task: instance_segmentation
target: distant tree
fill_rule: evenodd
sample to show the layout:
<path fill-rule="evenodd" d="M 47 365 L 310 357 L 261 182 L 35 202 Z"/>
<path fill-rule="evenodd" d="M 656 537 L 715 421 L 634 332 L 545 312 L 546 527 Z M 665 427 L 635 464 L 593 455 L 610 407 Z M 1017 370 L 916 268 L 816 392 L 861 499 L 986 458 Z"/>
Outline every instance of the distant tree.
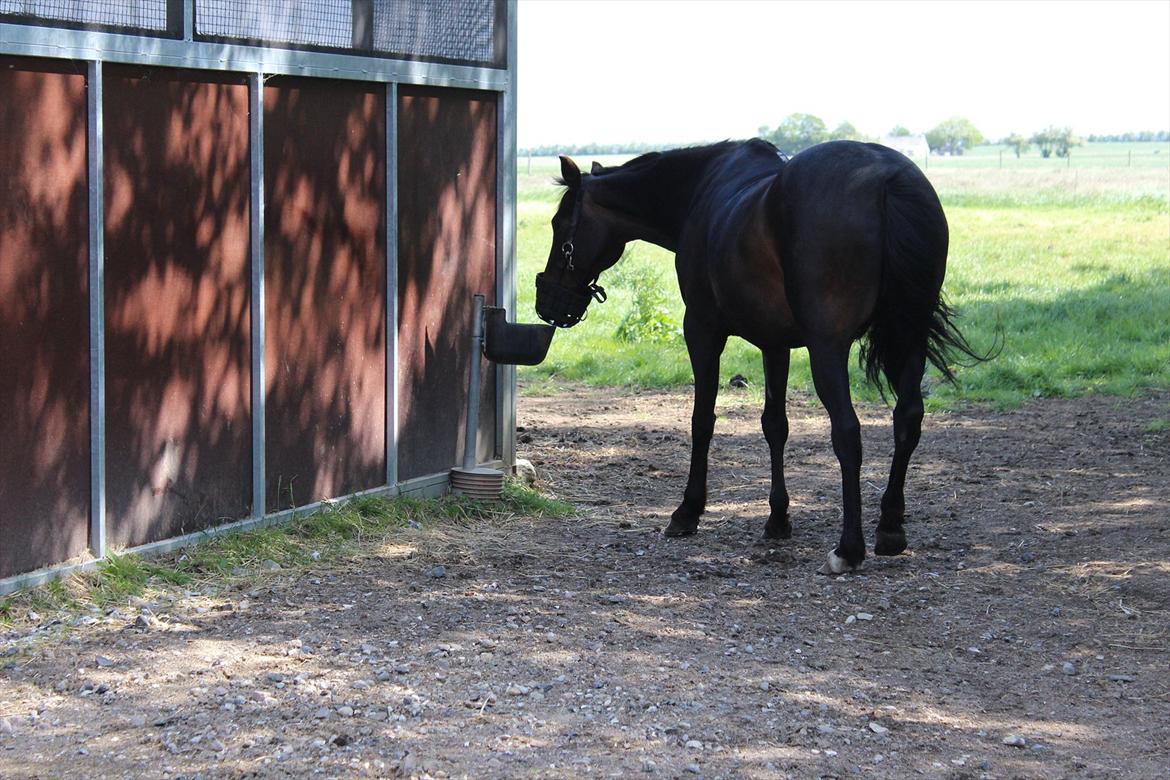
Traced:
<path fill-rule="evenodd" d="M 813 145 L 829 140 L 829 133 L 823 120 L 811 114 L 793 113 L 784 119 L 774 130 L 765 126 L 760 128 L 760 135 L 774 144 L 783 152 L 794 154 Z"/>
<path fill-rule="evenodd" d="M 941 123 L 926 133 L 926 139 L 932 151 L 938 153 L 960 155 L 966 150 L 983 142 L 984 137 L 969 120 L 959 117 L 953 117 Z"/>
<path fill-rule="evenodd" d="M 1002 143 L 1015 152 L 1015 157 L 1020 158 L 1022 154 L 1030 149 L 1031 143 L 1029 139 L 1021 135 L 1013 133 L 1013 134 L 1005 138 Z"/>
<path fill-rule="evenodd" d="M 892 137 L 906 137 L 912 135 L 911 131 L 907 128 L 901 125 L 897 125 L 889 131 L 888 135 Z"/>
<path fill-rule="evenodd" d="M 1042 157 L 1048 158 L 1054 155 L 1060 158 L 1068 157 L 1071 148 L 1083 145 L 1084 141 L 1073 133 L 1070 127 L 1062 127 L 1050 126 L 1034 134 L 1031 139 L 1031 143 L 1035 144 L 1040 150 Z"/>
<path fill-rule="evenodd" d="M 847 121 L 842 121 L 829 135 L 829 140 L 861 140 L 862 136 L 853 124 Z"/>

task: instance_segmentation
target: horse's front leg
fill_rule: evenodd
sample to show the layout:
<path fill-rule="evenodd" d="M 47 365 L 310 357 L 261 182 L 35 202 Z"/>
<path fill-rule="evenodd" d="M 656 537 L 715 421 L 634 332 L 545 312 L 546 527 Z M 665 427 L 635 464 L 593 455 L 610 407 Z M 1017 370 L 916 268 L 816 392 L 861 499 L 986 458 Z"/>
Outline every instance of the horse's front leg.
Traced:
<path fill-rule="evenodd" d="M 786 390 L 790 360 L 790 351 L 786 349 L 763 352 L 765 387 L 765 404 L 761 420 L 762 429 L 770 450 L 771 468 L 770 514 L 763 532 L 766 539 L 786 539 L 791 536 L 792 528 L 788 513 L 789 497 L 786 488 L 784 470 L 784 450 L 789 432 L 789 427 L 786 412 Z"/>
<path fill-rule="evenodd" d="M 714 428 L 715 418 L 714 408 L 718 389 L 720 357 L 727 340 L 727 334 L 696 319 L 689 311 L 684 317 L 684 335 L 694 376 L 694 403 L 691 422 L 692 448 L 689 475 L 682 502 L 672 515 L 670 523 L 663 532 L 668 538 L 693 534 L 705 509 L 707 493 L 708 454 Z"/>

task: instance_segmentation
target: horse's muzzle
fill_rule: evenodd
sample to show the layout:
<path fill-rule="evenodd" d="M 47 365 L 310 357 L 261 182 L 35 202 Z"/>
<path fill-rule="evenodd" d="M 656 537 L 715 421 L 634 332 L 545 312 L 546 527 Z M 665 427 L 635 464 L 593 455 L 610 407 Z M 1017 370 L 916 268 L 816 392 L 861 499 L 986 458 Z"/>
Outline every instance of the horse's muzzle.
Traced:
<path fill-rule="evenodd" d="M 536 312 L 538 317 L 545 322 L 560 328 L 569 328 L 585 319 L 587 308 L 591 301 L 605 302 L 607 296 L 604 289 L 595 283 L 580 291 L 568 288 L 540 273 L 536 277 Z"/>

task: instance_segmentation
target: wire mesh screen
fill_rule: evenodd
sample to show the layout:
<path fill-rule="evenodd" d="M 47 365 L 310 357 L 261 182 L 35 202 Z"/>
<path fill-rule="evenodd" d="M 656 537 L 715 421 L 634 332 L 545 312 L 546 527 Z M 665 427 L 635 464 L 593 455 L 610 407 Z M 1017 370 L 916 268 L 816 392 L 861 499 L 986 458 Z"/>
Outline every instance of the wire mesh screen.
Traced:
<path fill-rule="evenodd" d="M 286 46 L 328 49 L 415 59 L 432 59 L 465 63 L 494 64 L 500 57 L 498 17 L 502 9 L 502 0 L 197 0 L 195 17 L 196 35 L 201 38 L 237 40 Z"/>
<path fill-rule="evenodd" d="M 417 57 L 491 63 L 496 57 L 495 46 L 496 0 L 374 0 L 373 47 L 376 51 Z"/>
<path fill-rule="evenodd" d="M 200 36 L 270 42 L 289 45 L 342 49 L 353 47 L 353 0 L 199 0 L 196 4 L 196 31 Z"/>
<path fill-rule="evenodd" d="M 0 0 L 0 21 L 43 22 L 67 26 L 90 27 L 101 27 L 164 32 L 175 28 L 168 23 L 168 0 Z M 181 20 L 170 20 L 177 25 Z"/>

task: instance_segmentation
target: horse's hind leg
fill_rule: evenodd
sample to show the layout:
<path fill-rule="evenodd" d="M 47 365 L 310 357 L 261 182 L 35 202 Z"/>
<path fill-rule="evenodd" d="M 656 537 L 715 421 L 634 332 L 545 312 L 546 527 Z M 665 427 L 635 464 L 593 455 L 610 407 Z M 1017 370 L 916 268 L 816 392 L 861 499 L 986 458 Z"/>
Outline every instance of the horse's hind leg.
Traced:
<path fill-rule="evenodd" d="M 762 429 L 770 450 L 771 468 L 770 514 L 764 530 L 764 537 L 770 539 L 786 539 L 791 536 L 792 528 L 788 514 L 789 498 L 785 483 L 784 466 L 784 449 L 789 433 L 789 427 L 786 412 L 786 395 L 790 358 L 790 351 L 786 349 L 763 352 L 765 387 L 765 404 L 761 420 Z"/>
<path fill-rule="evenodd" d="M 886 372 L 887 378 L 899 394 L 893 415 L 895 447 L 888 483 L 881 502 L 881 516 L 876 532 L 874 552 L 878 555 L 896 555 L 904 551 L 907 545 L 903 526 L 905 510 L 904 487 L 909 461 L 919 441 L 924 411 L 921 390 L 921 381 L 925 367 L 925 354 L 916 353 L 903 363 L 899 370 Z"/>
<path fill-rule="evenodd" d="M 684 334 L 694 375 L 694 403 L 692 415 L 692 449 L 689 473 L 682 503 L 673 513 L 669 524 L 663 532 L 666 537 L 686 536 L 696 532 L 700 516 L 705 512 L 707 493 L 708 451 L 713 434 L 715 419 L 714 407 L 717 395 L 720 357 L 726 343 L 727 336 L 697 320 L 688 312 L 684 317 Z"/>
<path fill-rule="evenodd" d="M 840 465 L 842 480 L 843 512 L 843 528 L 838 546 L 829 553 L 827 562 L 821 570 L 823 574 L 836 574 L 855 569 L 860 566 L 865 557 L 865 545 L 861 521 L 860 470 L 862 455 L 860 424 L 852 404 L 849 387 L 848 366 L 849 343 L 826 345 L 809 345 L 809 357 L 815 389 L 830 417 L 832 444 Z"/>

